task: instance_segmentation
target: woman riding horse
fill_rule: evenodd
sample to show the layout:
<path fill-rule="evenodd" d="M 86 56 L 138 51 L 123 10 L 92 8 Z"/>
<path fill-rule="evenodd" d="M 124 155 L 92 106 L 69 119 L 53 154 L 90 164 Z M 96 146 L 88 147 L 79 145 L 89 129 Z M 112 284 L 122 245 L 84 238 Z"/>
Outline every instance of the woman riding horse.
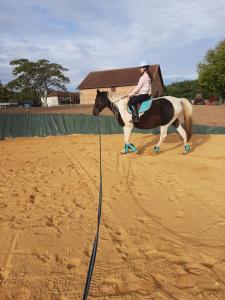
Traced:
<path fill-rule="evenodd" d="M 123 128 L 125 146 L 121 153 L 137 152 L 137 148 L 129 143 L 129 138 L 133 128 L 146 129 L 151 129 L 160 126 L 160 138 L 153 151 L 158 153 L 160 150 L 160 146 L 167 135 L 167 132 L 170 125 L 174 126 L 183 139 L 184 145 L 184 152 L 186 153 L 190 151 L 190 146 L 188 143 L 192 134 L 192 105 L 186 98 L 177 98 L 169 96 L 165 96 L 154 99 L 151 106 L 145 111 L 140 114 L 140 121 L 137 123 L 131 123 L 131 114 L 128 112 L 127 107 L 128 97 L 124 97 L 117 99 L 110 98 L 108 92 L 97 90 L 97 93 L 93 110 L 93 115 L 98 115 L 104 108 L 108 107 L 113 112 L 119 123 Z M 183 116 L 184 118 L 184 129 L 181 123 Z"/>
<path fill-rule="evenodd" d="M 134 123 L 138 123 L 139 121 L 139 117 L 137 104 L 149 99 L 150 97 L 149 92 L 151 95 L 151 81 L 152 83 L 150 72 L 149 70 L 150 66 L 144 62 L 139 66 L 141 74 L 138 84 L 134 89 L 134 90 L 127 95 L 130 97 L 128 104 L 129 107 L 132 113 L 132 119 L 130 122 Z"/>

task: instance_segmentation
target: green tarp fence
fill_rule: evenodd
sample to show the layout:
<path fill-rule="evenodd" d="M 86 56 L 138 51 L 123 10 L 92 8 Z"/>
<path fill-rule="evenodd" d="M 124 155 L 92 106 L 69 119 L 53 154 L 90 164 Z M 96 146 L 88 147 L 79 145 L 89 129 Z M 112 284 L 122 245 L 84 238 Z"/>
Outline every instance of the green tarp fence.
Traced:
<path fill-rule="evenodd" d="M 98 117 L 90 115 L 76 114 L 8 114 L 2 113 L 0 116 L 0 138 L 19 137 L 46 136 L 68 135 L 73 134 L 98 134 Z M 114 116 L 100 116 L 101 132 L 103 134 L 110 134 L 123 133 L 122 126 L 121 128 Z M 225 134 L 225 127 L 216 127 L 200 125 L 193 125 L 193 133 L 202 134 Z M 159 134 L 159 128 L 149 130 L 144 130 L 134 129 L 133 132 L 140 133 L 146 133 Z M 169 131 L 170 134 L 177 131 L 171 127 Z"/>

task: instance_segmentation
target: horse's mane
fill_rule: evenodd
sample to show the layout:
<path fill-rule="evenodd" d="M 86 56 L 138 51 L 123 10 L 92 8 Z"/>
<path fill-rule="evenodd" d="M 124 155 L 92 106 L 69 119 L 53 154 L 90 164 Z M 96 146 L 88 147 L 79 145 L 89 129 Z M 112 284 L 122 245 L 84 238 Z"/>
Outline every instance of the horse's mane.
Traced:
<path fill-rule="evenodd" d="M 109 100 L 111 105 L 111 109 L 114 114 L 115 115 L 118 120 L 119 118 L 119 109 L 117 105 L 115 104 L 126 95 L 122 94 L 120 94 L 113 92 L 107 92 L 107 96 Z M 124 99 L 125 101 L 125 98 Z"/>

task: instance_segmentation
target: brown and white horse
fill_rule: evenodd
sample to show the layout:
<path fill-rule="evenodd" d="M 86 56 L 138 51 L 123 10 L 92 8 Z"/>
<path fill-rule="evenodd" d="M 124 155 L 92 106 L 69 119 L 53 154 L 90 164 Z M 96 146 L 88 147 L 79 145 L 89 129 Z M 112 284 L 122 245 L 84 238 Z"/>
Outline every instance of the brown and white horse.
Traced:
<path fill-rule="evenodd" d="M 137 123 L 130 123 L 131 115 L 127 109 L 128 97 L 119 99 L 114 97 L 110 99 L 107 92 L 97 90 L 97 93 L 93 110 L 93 115 L 98 115 L 104 108 L 108 107 L 113 112 L 124 131 L 124 136 L 125 146 L 121 153 L 136 152 L 138 151 L 133 145 L 129 143 L 129 138 L 133 128 L 146 129 L 151 129 L 160 126 L 160 138 L 157 144 L 153 149 L 153 151 L 158 152 L 160 151 L 160 146 L 167 135 L 167 132 L 170 125 L 174 126 L 182 138 L 184 143 L 184 152 L 186 153 L 190 151 L 190 146 L 188 143 L 192 134 L 192 106 L 188 100 L 184 98 L 178 98 L 170 96 L 165 96 L 154 99 L 150 108 L 144 112 L 140 114 L 140 121 Z M 184 119 L 184 124 L 185 130 L 182 126 L 180 120 L 183 115 Z"/>

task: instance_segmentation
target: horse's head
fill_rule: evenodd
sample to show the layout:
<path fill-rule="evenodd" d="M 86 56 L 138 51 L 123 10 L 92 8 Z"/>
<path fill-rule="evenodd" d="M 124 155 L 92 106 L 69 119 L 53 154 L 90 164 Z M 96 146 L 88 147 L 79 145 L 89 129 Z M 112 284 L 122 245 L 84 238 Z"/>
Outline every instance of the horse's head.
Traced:
<path fill-rule="evenodd" d="M 99 115 L 100 112 L 107 106 L 109 101 L 107 95 L 109 93 L 102 91 L 104 92 L 102 92 L 98 90 L 97 89 L 97 94 L 95 100 L 95 102 L 93 110 L 93 114 L 95 115 Z"/>

